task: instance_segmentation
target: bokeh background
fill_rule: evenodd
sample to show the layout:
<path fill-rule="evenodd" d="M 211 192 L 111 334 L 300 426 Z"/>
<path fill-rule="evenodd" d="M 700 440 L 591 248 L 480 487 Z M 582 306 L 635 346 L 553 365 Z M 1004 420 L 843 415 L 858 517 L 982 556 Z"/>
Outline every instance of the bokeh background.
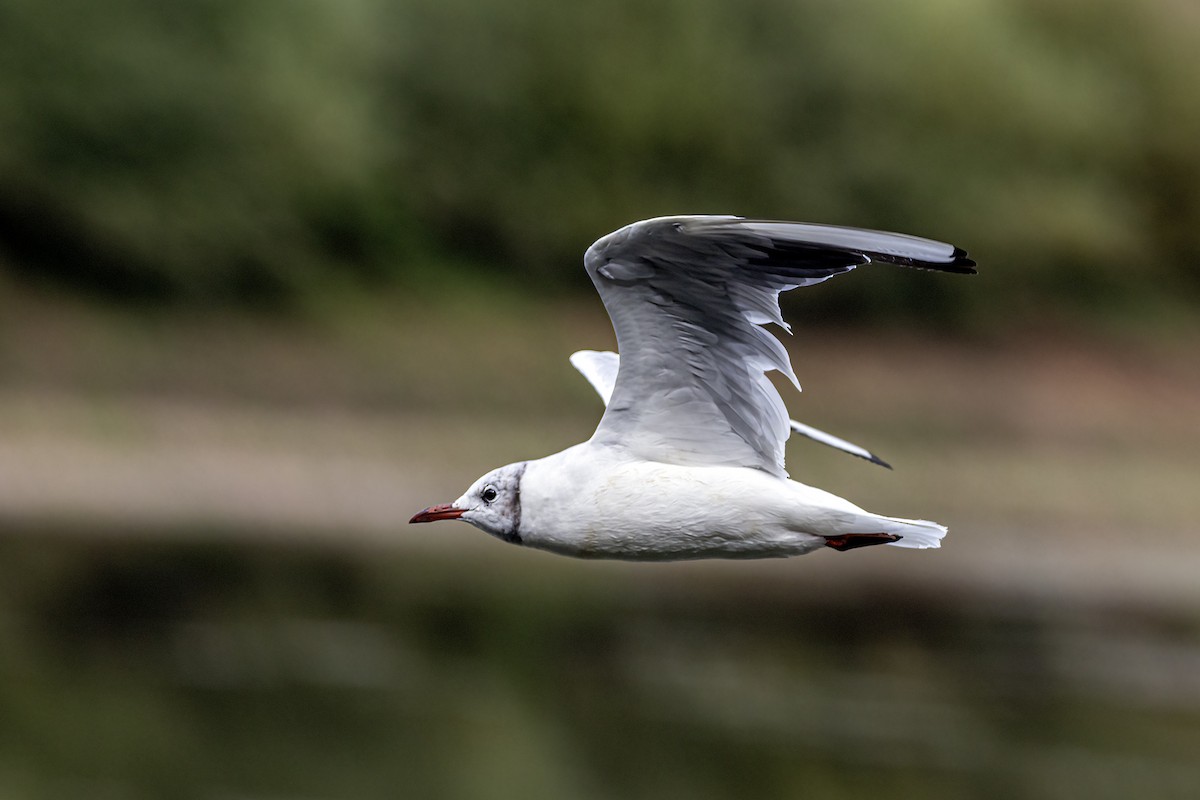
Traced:
<path fill-rule="evenodd" d="M 560 3 L 547 0 L 200 0 L 190 3 L 0 0 L 0 796 L 7 798 L 508 798 L 1195 797 L 1200 795 L 1200 83 L 1200 7 L 1189 0 L 862 0 L 685 0 Z M 407 528 L 412 512 L 451 499 L 489 467 L 554 451 L 589 436 L 601 405 L 565 360 L 574 349 L 613 347 L 609 324 L 582 270 L 581 253 L 598 235 L 645 216 L 701 211 L 904 230 L 962 245 L 981 263 L 974 279 L 870 268 L 785 298 L 793 360 L 807 391 L 785 395 L 794 416 L 868 445 L 896 465 L 893 473 L 801 441 L 788 444 L 791 473 L 884 513 L 939 519 L 952 533 L 936 553 L 877 548 L 780 562 L 643 565 L 578 562 L 504 545 L 462 524 Z"/>

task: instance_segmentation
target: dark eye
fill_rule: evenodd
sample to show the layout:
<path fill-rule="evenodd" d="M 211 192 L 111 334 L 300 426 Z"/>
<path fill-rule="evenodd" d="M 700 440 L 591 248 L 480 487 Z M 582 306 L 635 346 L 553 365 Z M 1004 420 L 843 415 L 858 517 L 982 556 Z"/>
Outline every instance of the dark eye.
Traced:
<path fill-rule="evenodd" d="M 497 498 L 498 494 L 497 490 L 493 486 L 489 485 L 484 488 L 481 494 L 481 497 L 484 502 L 489 504 Z"/>

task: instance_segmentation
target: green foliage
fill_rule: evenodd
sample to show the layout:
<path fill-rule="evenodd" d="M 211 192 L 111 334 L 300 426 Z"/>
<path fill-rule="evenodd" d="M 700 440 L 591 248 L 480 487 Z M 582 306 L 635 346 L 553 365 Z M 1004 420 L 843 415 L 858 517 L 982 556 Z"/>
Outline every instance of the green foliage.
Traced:
<path fill-rule="evenodd" d="M 473 262 L 549 286 L 587 288 L 578 270 L 581 251 L 597 236 L 632 219 L 667 213 L 724 212 L 882 227 L 956 241 L 987 267 L 981 282 L 917 281 L 895 274 L 827 289 L 829 315 L 893 313 L 996 321 L 1062 304 L 1089 312 L 1199 296 L 1200 100 L 1192 84 L 1200 69 L 1200 14 L 1188 3 L 1061 0 L 836 3 L 831 0 L 707 0 L 562 4 L 543 0 L 373 0 L 162 3 L 8 0 L 0 10 L 0 252 L 11 271 L 121 298 L 179 299 L 202 303 L 283 301 L 318 294 L 333 284 L 404 286 L 446 264 Z"/>

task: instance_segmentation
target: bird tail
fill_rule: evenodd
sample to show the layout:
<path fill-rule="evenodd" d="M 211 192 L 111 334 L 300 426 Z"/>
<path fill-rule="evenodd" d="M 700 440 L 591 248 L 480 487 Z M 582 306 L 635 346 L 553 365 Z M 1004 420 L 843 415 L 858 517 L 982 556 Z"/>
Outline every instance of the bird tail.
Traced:
<path fill-rule="evenodd" d="M 947 533 L 947 527 L 931 521 L 890 517 L 863 511 L 859 513 L 843 515 L 839 518 L 836 526 L 838 533 L 823 533 L 834 549 L 851 549 L 868 544 L 888 544 L 899 547 L 918 549 L 939 548 L 941 540 Z"/>
<path fill-rule="evenodd" d="M 947 531 L 945 526 L 931 521 L 887 516 L 871 512 L 828 492 L 795 482 L 790 482 L 797 495 L 796 519 L 792 523 L 797 531 L 822 536 L 835 542 L 829 545 L 835 549 L 853 549 L 871 543 L 918 549 L 938 548 Z"/>
<path fill-rule="evenodd" d="M 883 523 L 883 531 L 901 536 L 899 540 L 888 543 L 893 546 L 918 549 L 939 548 L 941 541 L 946 535 L 948 529 L 944 526 L 931 521 L 880 516 L 876 518 Z"/>

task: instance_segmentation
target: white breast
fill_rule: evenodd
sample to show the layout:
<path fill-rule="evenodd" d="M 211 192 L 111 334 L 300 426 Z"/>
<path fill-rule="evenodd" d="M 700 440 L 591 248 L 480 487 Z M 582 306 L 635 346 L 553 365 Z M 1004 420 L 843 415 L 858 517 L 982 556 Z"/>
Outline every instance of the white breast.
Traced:
<path fill-rule="evenodd" d="M 862 511 L 833 495 L 753 469 L 670 465 L 630 458 L 618 449 L 586 443 L 529 465 L 522 483 L 522 543 L 573 556 L 643 560 L 691 559 L 717 556 L 753 558 L 798 555 L 823 545 L 823 539 L 803 529 L 822 527 L 830 514 L 838 515 L 843 504 L 846 511 Z"/>

